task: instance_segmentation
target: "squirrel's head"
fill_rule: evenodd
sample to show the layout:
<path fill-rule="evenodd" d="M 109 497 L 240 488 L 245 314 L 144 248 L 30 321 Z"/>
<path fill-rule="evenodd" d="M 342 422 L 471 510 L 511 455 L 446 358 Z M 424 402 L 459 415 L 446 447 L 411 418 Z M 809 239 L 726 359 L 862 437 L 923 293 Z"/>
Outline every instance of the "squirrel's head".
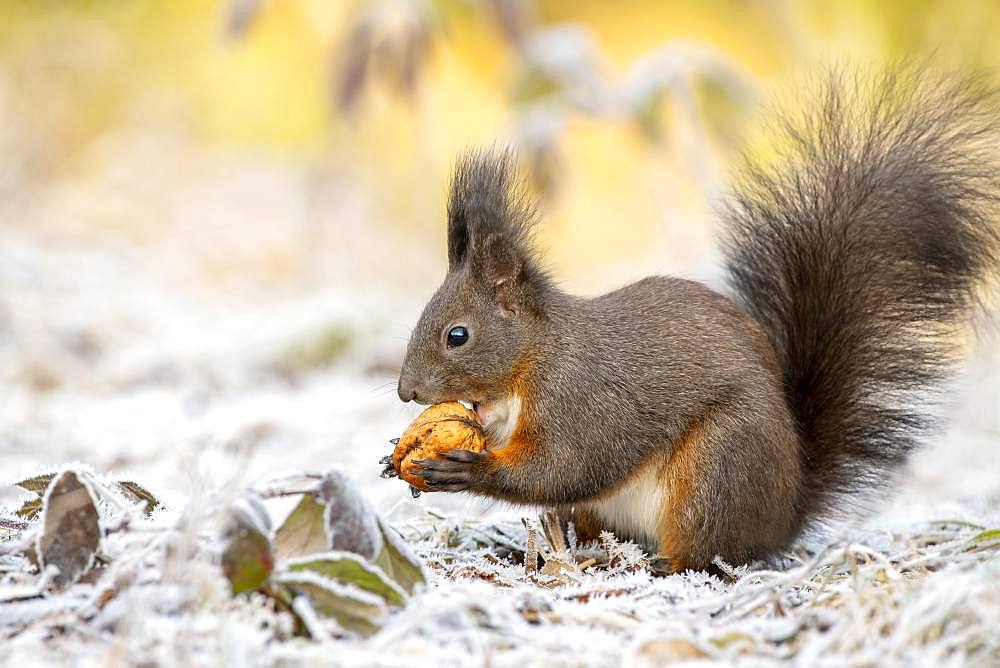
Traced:
<path fill-rule="evenodd" d="M 552 291 L 547 276 L 538 266 L 531 251 L 530 236 L 535 218 L 534 207 L 516 177 L 514 155 L 509 151 L 474 151 L 463 156 L 458 162 L 452 182 L 448 208 L 448 272 L 442 284 L 426 306 L 410 337 L 397 391 L 401 400 L 430 404 L 451 400 L 463 400 L 481 405 L 505 398 L 512 389 L 520 364 L 526 362 L 534 340 L 546 326 L 546 298 Z"/>

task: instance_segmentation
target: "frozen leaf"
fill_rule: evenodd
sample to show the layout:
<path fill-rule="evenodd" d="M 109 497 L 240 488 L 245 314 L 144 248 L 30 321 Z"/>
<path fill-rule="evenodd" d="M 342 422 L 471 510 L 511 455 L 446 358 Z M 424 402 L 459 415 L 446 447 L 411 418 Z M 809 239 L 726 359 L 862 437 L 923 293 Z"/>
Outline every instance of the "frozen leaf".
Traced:
<path fill-rule="evenodd" d="M 284 573 L 275 577 L 275 582 L 291 591 L 295 595 L 307 596 L 316 613 L 333 619 L 345 629 L 364 635 L 370 635 L 379 629 L 386 616 L 386 608 L 381 599 L 356 587 L 337 583 L 313 572 L 303 571 L 295 573 Z"/>
<path fill-rule="evenodd" d="M 319 643 L 324 643 L 330 641 L 330 636 L 324 622 L 316 612 L 310 600 L 307 596 L 300 595 L 293 598 L 290 604 L 290 608 L 301 624 L 305 631 L 308 637 Z"/>
<path fill-rule="evenodd" d="M 376 516 L 377 525 L 382 539 L 382 549 L 373 561 L 387 575 L 409 594 L 413 594 L 417 585 L 426 585 L 426 577 L 420 562 L 404 543 L 402 539 L 380 516 Z"/>
<path fill-rule="evenodd" d="M 274 545 L 275 556 L 279 560 L 327 551 L 330 547 L 324 517 L 326 506 L 310 495 L 304 495 L 300 501 L 275 534 Z"/>
<path fill-rule="evenodd" d="M 269 530 L 267 518 L 259 504 L 250 499 L 244 499 L 233 505 L 229 527 L 226 533 L 226 544 L 222 556 L 222 565 L 224 574 L 230 582 L 234 594 L 256 590 L 266 582 L 273 569 L 274 561 L 268 536 Z"/>
<path fill-rule="evenodd" d="M 16 512 L 17 516 L 29 521 L 35 519 L 38 515 L 42 508 L 42 498 L 33 498 L 25 502 Z"/>
<path fill-rule="evenodd" d="M 15 485 L 28 491 L 36 493 L 40 497 L 45 493 L 56 474 L 54 473 L 49 473 L 32 477 L 15 483 Z"/>
<path fill-rule="evenodd" d="M 320 497 L 326 504 L 326 527 L 330 549 L 352 552 L 356 553 L 370 560 L 381 551 L 383 539 L 379 530 L 377 513 L 342 471 L 334 470 L 326 475 L 320 485 Z"/>
<path fill-rule="evenodd" d="M 388 579 L 382 571 L 352 553 L 342 552 L 331 552 L 326 554 L 290 561 L 286 565 L 290 572 L 307 571 L 314 572 L 341 583 L 353 585 L 380 597 L 390 604 L 401 606 L 405 605 L 406 595 L 400 586 Z"/>
<path fill-rule="evenodd" d="M 150 515 L 160 504 L 159 500 L 149 491 L 135 482 L 129 481 L 118 481 L 118 487 L 125 492 L 127 496 L 136 501 L 145 503 L 145 515 Z"/>
<path fill-rule="evenodd" d="M 52 481 L 44 498 L 43 527 L 38 537 L 36 549 L 43 570 L 49 566 L 54 566 L 59 570 L 52 582 L 57 587 L 64 587 L 71 584 L 92 567 L 96 553 L 100 546 L 102 531 L 92 492 L 74 471 L 67 470 Z"/>

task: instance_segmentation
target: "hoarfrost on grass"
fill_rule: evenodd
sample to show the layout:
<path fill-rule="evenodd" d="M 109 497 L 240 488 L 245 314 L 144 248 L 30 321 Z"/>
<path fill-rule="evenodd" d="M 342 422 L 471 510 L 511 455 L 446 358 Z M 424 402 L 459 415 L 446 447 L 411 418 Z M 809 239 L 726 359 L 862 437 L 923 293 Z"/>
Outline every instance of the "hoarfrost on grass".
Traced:
<path fill-rule="evenodd" d="M 0 280 L 17 285 L 8 335 L 0 341 L 0 369 L 17 369 L 0 412 L 0 469 L 9 483 L 50 471 L 69 461 L 93 483 L 103 532 L 97 578 L 39 596 L 31 562 L 13 547 L 22 532 L 0 526 L 0 642 L 10 665 L 140 663 L 167 665 L 496 665 L 655 665 L 682 659 L 751 666 L 786 660 L 798 665 L 926 665 L 1000 662 L 1000 560 L 997 534 L 987 531 L 1000 526 L 995 412 L 989 409 L 999 390 L 995 359 L 970 374 L 974 382 L 957 402 L 956 428 L 918 457 L 897 500 L 887 512 L 856 529 L 798 545 L 781 569 L 737 567 L 727 582 L 697 572 L 654 578 L 634 549 L 609 540 L 584 547 L 567 536 L 565 550 L 552 550 L 533 511 L 485 505 L 460 496 L 425 495 L 414 502 L 403 484 L 378 478 L 378 460 L 416 411 L 393 401 L 391 378 L 367 370 L 390 353 L 376 346 L 290 381 L 274 371 L 273 361 L 307 329 L 326 327 L 334 313 L 353 331 L 381 331 L 379 318 L 358 306 L 367 299 L 305 294 L 278 304 L 210 305 L 137 278 L 141 257 L 112 262 L 46 250 L 20 240 L 4 248 L 14 263 L 0 263 Z M 244 488 L 255 487 L 269 509 L 291 513 L 301 496 L 270 496 L 277 490 L 315 492 L 322 477 L 297 474 L 258 484 L 279 470 L 328 468 L 337 463 L 365 496 L 345 502 L 382 511 L 387 521 L 363 522 L 349 532 L 355 542 L 417 555 L 430 583 L 403 607 L 387 607 L 383 629 L 367 639 L 340 636 L 336 628 L 313 624 L 322 641 L 295 638 L 294 617 L 257 592 L 233 597 L 217 558 L 225 511 Z M 65 329 L 108 345 L 97 363 L 83 365 L 50 334 Z M 528 573 L 522 562 L 529 530 L 519 519 L 527 515 L 541 555 L 536 572 Z M 148 514 L 140 501 L 117 486 L 133 480 L 165 503 Z M 3 519 L 32 497 L 24 489 L 0 486 Z M 80 278 L 72 283 L 27 281 L 24 276 L 62 276 L 69 268 Z M 29 386 L 39 364 L 56 384 L 42 391 Z M 108 290 L 128 283 L 131 289 L 113 304 L 104 298 Z M 399 345 L 403 330 L 378 339 Z"/>
<path fill-rule="evenodd" d="M 97 664 L 114 656 L 171 664 L 210 665 L 239 660 L 249 665 L 277 665 L 288 661 L 340 665 L 403 665 L 416 660 L 442 666 L 489 662 L 493 665 L 611 665 L 628 659 L 634 665 L 662 665 L 663 661 L 695 658 L 733 665 L 790 660 L 797 665 L 834 665 L 942 663 L 958 660 L 996 661 L 1000 648 L 994 621 L 1000 617 L 1000 538 L 977 525 L 956 521 L 911 526 L 890 532 L 874 531 L 831 544 L 818 553 L 790 556 L 788 568 L 776 571 L 761 566 L 733 568 L 731 581 L 691 572 L 661 577 L 651 573 L 634 547 L 605 536 L 602 541 L 556 553 L 548 542 L 539 543 L 540 558 L 589 564 L 569 580 L 526 570 L 523 561 L 531 523 L 470 521 L 435 513 L 397 525 L 403 536 L 395 538 L 417 554 L 429 569 L 430 588 L 417 592 L 406 608 L 387 608 L 378 596 L 340 585 L 306 569 L 284 573 L 278 580 L 294 587 L 327 591 L 370 604 L 374 623 L 386 618 L 382 630 L 366 640 L 316 621 L 322 597 L 296 603 L 296 613 L 314 628 L 312 641 L 293 637 L 291 618 L 258 593 L 232 597 L 216 563 L 217 547 L 208 537 L 211 519 L 160 514 L 134 521 L 131 531 L 109 535 L 117 556 L 96 584 L 80 584 L 39 598 L 26 588 L 29 567 L 4 569 L 0 623 L 7 658 L 16 662 L 75 661 Z M 191 532 L 190 521 L 200 522 L 193 552 L 186 553 L 187 576 L 168 581 L 166 564 L 179 556 L 165 547 Z M 302 557 L 288 563 L 300 566 L 311 559 Z"/>

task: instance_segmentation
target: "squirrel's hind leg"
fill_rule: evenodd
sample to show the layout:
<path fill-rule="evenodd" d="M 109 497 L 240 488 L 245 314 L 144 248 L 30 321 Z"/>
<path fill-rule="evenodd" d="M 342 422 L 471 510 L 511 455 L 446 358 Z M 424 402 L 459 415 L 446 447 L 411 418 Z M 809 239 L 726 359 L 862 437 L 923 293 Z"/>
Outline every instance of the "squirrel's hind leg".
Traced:
<path fill-rule="evenodd" d="M 661 519 L 659 534 L 659 551 L 675 571 L 690 569 L 711 569 L 716 556 L 733 565 L 740 565 L 783 548 L 799 530 L 796 506 L 801 478 L 797 438 L 790 416 L 779 409 L 770 411 L 758 404 L 733 407 L 721 412 L 712 412 L 692 425 L 673 447 L 664 477 L 668 502 Z"/>

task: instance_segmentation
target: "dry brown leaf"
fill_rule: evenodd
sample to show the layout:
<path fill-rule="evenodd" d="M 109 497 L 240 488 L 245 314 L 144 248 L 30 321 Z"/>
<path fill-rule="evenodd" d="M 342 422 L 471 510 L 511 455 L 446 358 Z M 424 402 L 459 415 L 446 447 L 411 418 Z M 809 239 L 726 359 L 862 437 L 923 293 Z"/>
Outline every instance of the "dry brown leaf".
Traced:
<path fill-rule="evenodd" d="M 102 534 L 99 517 L 92 492 L 73 470 L 67 470 L 53 480 L 44 498 L 43 527 L 37 541 L 36 550 L 43 570 L 49 566 L 55 566 L 59 571 L 51 583 L 60 588 L 71 585 L 93 566 L 96 554 L 100 546 Z"/>

